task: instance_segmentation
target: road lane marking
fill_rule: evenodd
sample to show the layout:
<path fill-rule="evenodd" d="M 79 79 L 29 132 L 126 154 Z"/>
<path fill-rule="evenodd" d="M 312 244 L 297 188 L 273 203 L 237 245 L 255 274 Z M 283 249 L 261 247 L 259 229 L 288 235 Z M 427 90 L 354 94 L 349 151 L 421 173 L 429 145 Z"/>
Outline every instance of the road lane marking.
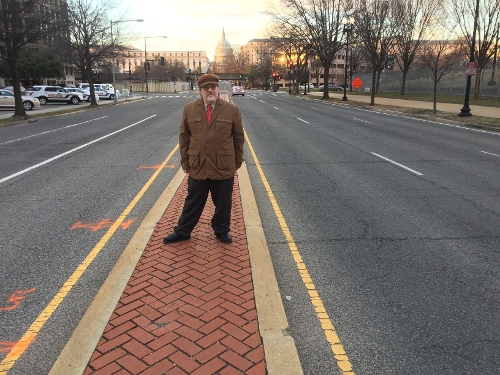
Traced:
<path fill-rule="evenodd" d="M 274 107 L 274 109 L 279 110 L 279 108 L 278 107 Z"/>
<path fill-rule="evenodd" d="M 310 123 L 300 118 L 297 118 L 298 120 L 303 122 L 307 124 L 308 124 Z"/>
<path fill-rule="evenodd" d="M 295 262 L 303 283 L 307 290 L 312 304 L 313 305 L 327 341 L 330 345 L 333 354 L 338 366 L 342 371 L 344 375 L 355 375 L 352 369 L 352 366 L 329 316 L 304 262 L 276 200 L 251 143 L 245 130 L 245 138 L 255 162 L 258 171 L 268 195 L 269 199 L 289 248 Z"/>
<path fill-rule="evenodd" d="M 136 169 L 136 170 L 147 169 L 158 169 L 162 166 L 158 165 L 154 165 L 156 166 L 141 166 Z M 175 166 L 175 164 L 172 164 L 168 166 L 164 166 L 163 168 L 168 168 L 173 169 Z"/>
<path fill-rule="evenodd" d="M 44 325 L 49 319 L 83 274 L 114 234 L 157 177 L 163 169 L 162 167 L 155 171 L 151 177 L 125 209 L 119 216 L 119 217 L 69 278 L 24 334 L 11 350 L 0 364 L 0 375 L 7 375 L 8 372 L 28 347 L 35 338 Z M 161 165 L 163 166 L 168 163 L 178 149 L 177 144 Z"/>
<path fill-rule="evenodd" d="M 403 165 L 385 157 L 380 155 L 373 152 L 370 153 L 380 158 L 398 166 L 415 174 L 419 176 L 422 176 L 423 174 L 410 168 Z"/>
<path fill-rule="evenodd" d="M 372 122 L 360 119 L 353 117 L 353 119 L 359 121 L 367 123 L 371 123 Z"/>
<path fill-rule="evenodd" d="M 65 152 L 35 165 L 13 174 L 4 178 L 0 179 L 0 184 L 18 176 L 35 169 L 67 155 L 86 147 L 92 144 L 100 141 L 128 129 L 139 124 L 156 116 L 157 115 L 153 115 L 149 117 L 128 126 L 99 138 L 80 146 Z"/>
<path fill-rule="evenodd" d="M 1 143 L 0 144 L 1 145 L 7 144 L 11 143 L 30 138 L 38 136 L 65 129 L 77 126 L 88 123 L 94 121 L 106 118 L 107 116 L 103 116 L 98 118 L 71 125 L 65 126 L 61 128 L 55 129 L 48 131 L 43 132 L 20 138 L 5 142 Z"/>
<path fill-rule="evenodd" d="M 481 151 L 481 153 L 483 153 L 494 156 L 499 157 L 500 157 L 500 155 L 484 151 Z"/>

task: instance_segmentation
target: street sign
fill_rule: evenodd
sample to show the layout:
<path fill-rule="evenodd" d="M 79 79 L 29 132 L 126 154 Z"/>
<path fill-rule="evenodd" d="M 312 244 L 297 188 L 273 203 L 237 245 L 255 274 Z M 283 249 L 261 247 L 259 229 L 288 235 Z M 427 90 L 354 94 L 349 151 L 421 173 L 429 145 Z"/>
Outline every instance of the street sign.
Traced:
<path fill-rule="evenodd" d="M 363 82 L 359 77 L 357 77 L 351 82 L 353 83 L 351 83 L 353 87 L 357 90 L 358 89 L 362 86 Z"/>
<path fill-rule="evenodd" d="M 467 62 L 466 65 L 466 75 L 468 76 L 472 76 L 476 75 L 477 67 L 477 62 Z"/>

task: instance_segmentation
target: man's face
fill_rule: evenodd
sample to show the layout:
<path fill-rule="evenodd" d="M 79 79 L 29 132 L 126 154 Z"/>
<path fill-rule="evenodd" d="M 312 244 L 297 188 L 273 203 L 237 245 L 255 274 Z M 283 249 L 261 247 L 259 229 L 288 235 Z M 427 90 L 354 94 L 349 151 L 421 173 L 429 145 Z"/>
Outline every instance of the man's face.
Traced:
<path fill-rule="evenodd" d="M 201 88 L 201 94 L 205 104 L 214 104 L 216 101 L 219 95 L 219 86 L 216 84 L 207 84 L 202 87 Z"/>

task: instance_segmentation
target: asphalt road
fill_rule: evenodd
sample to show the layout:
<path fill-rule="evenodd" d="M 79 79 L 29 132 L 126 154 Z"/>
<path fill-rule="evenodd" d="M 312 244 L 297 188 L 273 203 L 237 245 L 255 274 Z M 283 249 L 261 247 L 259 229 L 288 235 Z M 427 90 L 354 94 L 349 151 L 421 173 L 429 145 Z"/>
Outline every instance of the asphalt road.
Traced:
<path fill-rule="evenodd" d="M 499 350 L 499 225 L 500 135 L 388 114 L 382 114 L 276 93 L 249 91 L 245 97 L 232 98 L 241 109 L 249 142 L 245 146 L 245 157 L 290 326 L 305 374 L 314 375 L 341 374 L 298 270 L 278 217 L 284 219 L 356 374 L 498 374 L 500 366 Z M 198 94 L 153 96 L 147 100 L 75 114 L 42 119 L 37 122 L 0 129 L 0 258 L 0 361 L 6 354 L 4 348 L 21 337 L 77 267 L 102 240 L 106 230 L 123 213 L 177 143 L 178 128 L 183 105 Z M 59 305 L 48 310 L 52 313 L 22 357 L 14 365 L 8 375 L 46 375 L 129 239 L 179 167 L 177 154 L 137 202 L 123 224 L 114 233 Z M 277 204 L 271 204 L 269 188 Z"/>
<path fill-rule="evenodd" d="M 500 139 L 497 133 L 482 132 L 398 116 L 377 113 L 283 95 L 251 95 L 234 101 L 243 109 L 245 127 L 273 194 L 352 365 L 355 374 L 498 374 L 500 368 L 499 325 L 499 233 Z M 321 328 L 269 199 L 252 157 L 247 153 L 246 160 L 291 329 L 306 374 L 337 374 L 330 348 L 321 337 Z"/>

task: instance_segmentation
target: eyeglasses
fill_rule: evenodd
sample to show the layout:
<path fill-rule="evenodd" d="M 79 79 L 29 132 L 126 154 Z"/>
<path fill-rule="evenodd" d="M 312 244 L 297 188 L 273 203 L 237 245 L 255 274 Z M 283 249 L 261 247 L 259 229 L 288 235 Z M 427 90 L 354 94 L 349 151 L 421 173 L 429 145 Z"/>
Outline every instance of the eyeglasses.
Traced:
<path fill-rule="evenodd" d="M 217 90 L 215 89 L 219 86 L 214 84 L 211 85 L 204 85 L 202 88 L 202 90 L 207 91 L 212 90 L 210 91 Z"/>

